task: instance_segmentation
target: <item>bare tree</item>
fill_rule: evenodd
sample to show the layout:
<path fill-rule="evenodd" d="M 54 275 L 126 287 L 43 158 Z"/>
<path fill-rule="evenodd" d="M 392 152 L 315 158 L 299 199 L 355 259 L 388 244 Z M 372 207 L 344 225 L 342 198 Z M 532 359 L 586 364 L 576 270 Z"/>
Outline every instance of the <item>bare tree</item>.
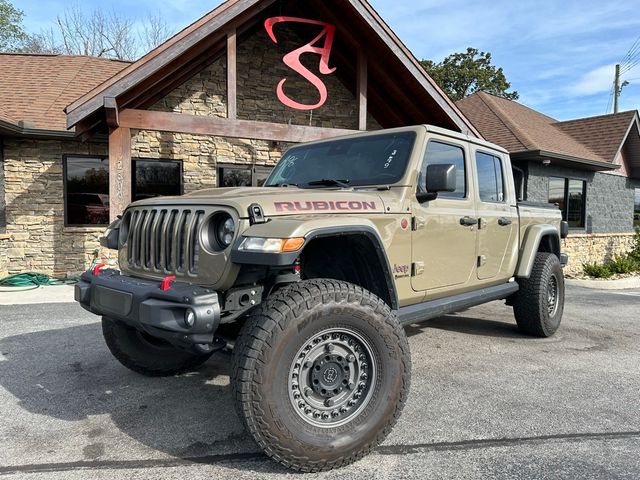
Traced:
<path fill-rule="evenodd" d="M 157 47 L 169 38 L 172 32 L 168 24 L 159 11 L 158 13 L 148 15 L 143 23 L 141 31 L 139 32 L 140 44 L 140 48 L 147 52 Z"/>
<path fill-rule="evenodd" d="M 136 57 L 137 47 L 134 36 L 133 21 L 122 16 L 113 11 L 106 13 L 98 8 L 87 15 L 77 3 L 65 11 L 63 15 L 57 17 L 57 24 L 61 34 L 63 52 L 72 55 L 82 55 L 130 60 Z"/>
<path fill-rule="evenodd" d="M 25 53 L 34 53 L 57 54 L 63 53 L 63 49 L 56 39 L 55 33 L 52 27 L 48 30 L 43 30 L 38 34 L 29 34 L 23 41 L 19 51 Z"/>

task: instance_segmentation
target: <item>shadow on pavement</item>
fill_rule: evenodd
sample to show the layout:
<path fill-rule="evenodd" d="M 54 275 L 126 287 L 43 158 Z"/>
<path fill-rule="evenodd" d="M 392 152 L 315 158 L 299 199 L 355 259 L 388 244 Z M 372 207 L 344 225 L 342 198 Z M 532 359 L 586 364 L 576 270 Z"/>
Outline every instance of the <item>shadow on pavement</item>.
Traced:
<path fill-rule="evenodd" d="M 423 333 L 429 329 L 436 329 L 456 332 L 465 334 L 490 337 L 511 338 L 528 338 L 520 333 L 515 323 L 509 323 L 479 318 L 456 315 L 447 315 L 418 324 L 414 324 L 406 327 L 405 330 L 409 337 Z"/>
<path fill-rule="evenodd" d="M 211 455 L 243 455 L 260 451 L 243 427 L 235 412 L 228 378 L 230 361 L 228 352 L 217 353 L 197 371 L 179 376 L 163 378 L 148 378 L 130 371 L 118 363 L 111 355 L 103 341 L 100 323 L 17 335 L 0 340 L 0 351 L 6 360 L 0 363 L 0 385 L 19 400 L 19 405 L 31 413 L 68 421 L 82 421 L 97 415 L 109 415 L 118 429 L 144 445 L 176 457 L 194 459 Z M 90 440 L 83 451 L 85 460 L 98 459 L 113 440 L 113 434 L 100 427 L 101 421 L 88 421 L 82 434 Z M 274 471 L 283 471 L 273 462 Z"/>

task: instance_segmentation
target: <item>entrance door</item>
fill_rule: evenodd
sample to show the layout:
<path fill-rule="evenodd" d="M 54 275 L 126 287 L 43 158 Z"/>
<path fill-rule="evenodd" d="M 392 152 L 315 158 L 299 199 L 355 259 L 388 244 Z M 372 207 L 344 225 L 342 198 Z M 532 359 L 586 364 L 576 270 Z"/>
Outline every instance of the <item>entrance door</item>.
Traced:
<path fill-rule="evenodd" d="M 479 280 L 493 279 L 495 277 L 509 277 L 509 271 L 511 260 L 517 253 L 517 240 L 518 216 L 514 198 L 508 198 L 514 194 L 506 188 L 507 175 L 503 159 L 495 155 L 476 150 L 475 157 L 477 180 L 479 229 L 478 234 L 478 263 L 477 276 Z"/>
<path fill-rule="evenodd" d="M 441 139 L 433 139 L 429 141 L 420 174 L 419 189 L 424 187 L 427 166 L 433 164 L 452 164 L 456 166 L 457 178 L 457 191 L 440 193 L 436 200 L 420 204 L 416 201 L 413 209 L 414 223 L 412 235 L 412 251 L 413 267 L 412 286 L 414 290 L 421 291 L 466 284 L 475 273 L 476 259 L 477 226 L 473 220 L 477 220 L 469 176 L 469 166 L 466 145 L 445 138 Z"/>

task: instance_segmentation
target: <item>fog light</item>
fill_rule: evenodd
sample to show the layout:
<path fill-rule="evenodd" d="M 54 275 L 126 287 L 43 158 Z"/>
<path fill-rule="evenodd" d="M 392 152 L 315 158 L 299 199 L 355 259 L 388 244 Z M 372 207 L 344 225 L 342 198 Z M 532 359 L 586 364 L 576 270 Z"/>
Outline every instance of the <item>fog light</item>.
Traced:
<path fill-rule="evenodd" d="M 196 316 L 193 310 L 189 309 L 188 308 L 185 312 L 184 319 L 185 327 L 190 328 L 194 326 L 196 318 Z"/>

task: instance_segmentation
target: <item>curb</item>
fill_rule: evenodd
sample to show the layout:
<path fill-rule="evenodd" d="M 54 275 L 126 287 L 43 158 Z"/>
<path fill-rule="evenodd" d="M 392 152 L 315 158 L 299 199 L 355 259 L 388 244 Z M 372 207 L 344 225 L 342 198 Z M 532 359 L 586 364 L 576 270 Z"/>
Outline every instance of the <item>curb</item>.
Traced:
<path fill-rule="evenodd" d="M 640 277 L 628 277 L 630 278 L 625 278 L 613 280 L 590 280 L 566 279 L 565 282 L 567 285 L 576 286 L 584 288 L 606 290 L 615 290 L 636 289 L 640 288 Z"/>
<path fill-rule="evenodd" d="M 33 289 L 22 289 L 18 288 L 10 290 L 4 289 L 0 292 L 0 305 L 17 305 L 40 304 L 63 303 L 74 303 L 74 285 L 59 285 L 57 286 L 43 286 Z"/>

